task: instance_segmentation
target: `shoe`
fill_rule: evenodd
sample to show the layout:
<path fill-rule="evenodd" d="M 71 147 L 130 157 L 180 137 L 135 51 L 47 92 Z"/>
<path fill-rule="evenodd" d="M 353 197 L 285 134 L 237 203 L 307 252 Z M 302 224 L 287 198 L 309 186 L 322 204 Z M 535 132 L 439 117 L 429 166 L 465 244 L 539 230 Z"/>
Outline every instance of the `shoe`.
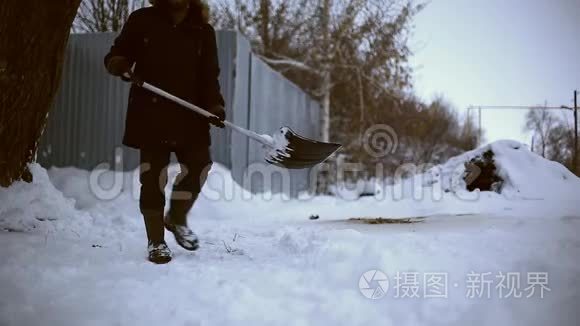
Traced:
<path fill-rule="evenodd" d="M 159 264 L 165 264 L 171 261 L 172 257 L 172 254 L 165 242 L 155 243 L 150 241 L 148 245 L 148 260 L 154 263 Z"/>
<path fill-rule="evenodd" d="M 165 219 L 165 228 L 169 231 L 173 233 L 176 241 L 180 246 L 189 251 L 193 251 L 199 248 L 199 243 L 198 238 L 194 232 L 185 225 L 176 224 L 172 222 L 168 215 Z"/>

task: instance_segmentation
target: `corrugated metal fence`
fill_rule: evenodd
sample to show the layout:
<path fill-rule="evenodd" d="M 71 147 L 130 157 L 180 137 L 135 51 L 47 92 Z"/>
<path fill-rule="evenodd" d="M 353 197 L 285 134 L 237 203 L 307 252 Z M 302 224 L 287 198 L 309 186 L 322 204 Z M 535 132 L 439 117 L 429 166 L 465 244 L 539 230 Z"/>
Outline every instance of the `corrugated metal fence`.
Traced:
<path fill-rule="evenodd" d="M 121 145 L 123 135 L 129 84 L 107 74 L 102 61 L 116 35 L 112 33 L 95 34 L 75 34 L 70 36 L 60 91 L 57 96 L 41 141 L 37 159 L 44 166 L 72 166 L 88 170 L 101 167 L 131 170 L 138 166 L 139 152 Z M 217 38 L 221 71 L 220 82 L 226 103 L 227 115 L 232 122 L 260 133 L 273 133 L 281 126 L 286 125 L 308 137 L 318 138 L 320 105 L 297 87 L 252 54 L 249 42 L 235 31 L 217 31 Z M 212 158 L 232 170 L 235 180 L 253 192 L 271 191 L 288 193 L 294 195 L 308 187 L 308 170 L 286 172 L 263 164 L 263 151 L 260 146 L 228 129 L 218 130 L 214 128 L 212 132 Z M 273 175 L 280 171 L 291 179 L 284 181 L 280 179 L 253 178 L 252 173 L 258 166 L 260 174 Z"/>

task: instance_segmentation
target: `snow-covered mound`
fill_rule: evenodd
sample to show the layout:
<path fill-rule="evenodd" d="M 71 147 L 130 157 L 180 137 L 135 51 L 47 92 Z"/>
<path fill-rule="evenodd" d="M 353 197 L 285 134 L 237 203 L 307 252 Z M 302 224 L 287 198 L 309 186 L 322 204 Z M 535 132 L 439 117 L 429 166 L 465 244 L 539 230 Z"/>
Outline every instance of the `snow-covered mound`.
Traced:
<path fill-rule="evenodd" d="M 0 231 L 34 233 L 46 235 L 59 233 L 68 237 L 78 238 L 89 235 L 93 238 L 110 237 L 110 230 L 114 229 L 118 233 L 144 233 L 142 222 L 138 208 L 138 200 L 140 193 L 139 170 L 125 171 L 99 170 L 89 171 L 71 167 L 61 168 L 54 167 L 47 170 L 37 164 L 31 164 L 29 168 L 33 176 L 33 183 L 16 182 L 7 188 L 0 187 Z M 283 195 L 265 194 L 252 194 L 236 183 L 229 170 L 218 164 L 214 164 L 196 207 L 201 215 L 211 215 L 214 219 L 222 217 L 223 202 L 228 202 L 228 207 L 235 206 L 238 214 L 255 212 L 255 201 L 261 202 L 265 198 L 275 199 L 273 204 L 286 200 Z M 169 180 L 173 180 L 179 172 L 179 166 L 173 163 L 168 169 Z M 172 182 L 168 182 L 166 189 L 167 203 L 171 192 Z M 223 215 L 232 215 L 228 212 Z"/>
<path fill-rule="evenodd" d="M 487 171 L 481 171 L 476 168 L 472 172 L 465 166 L 475 166 L 469 162 L 480 162 L 488 160 L 492 162 L 495 169 L 492 173 L 497 181 L 491 189 L 509 198 L 534 199 L 559 198 L 561 199 L 577 197 L 580 192 L 580 179 L 559 163 L 548 160 L 530 151 L 525 145 L 515 141 L 501 140 L 487 145 L 453 158 L 444 164 L 434 167 L 418 177 L 423 179 L 425 185 L 439 186 L 446 192 L 462 192 L 468 190 L 470 182 L 477 182 L 477 177 L 483 176 Z M 490 178 L 489 174 L 484 176 Z M 474 172 L 474 176 L 469 175 Z"/>
<path fill-rule="evenodd" d="M 44 234 L 50 232 L 61 231 L 77 233 L 87 229 L 91 222 L 90 216 L 82 211 L 78 211 L 75 207 L 75 200 L 65 197 L 61 191 L 57 190 L 51 182 L 46 170 L 37 164 L 31 164 L 29 168 L 33 176 L 33 183 L 17 182 L 7 188 L 0 187 L 0 228 L 5 231 L 20 232 L 39 232 Z"/>

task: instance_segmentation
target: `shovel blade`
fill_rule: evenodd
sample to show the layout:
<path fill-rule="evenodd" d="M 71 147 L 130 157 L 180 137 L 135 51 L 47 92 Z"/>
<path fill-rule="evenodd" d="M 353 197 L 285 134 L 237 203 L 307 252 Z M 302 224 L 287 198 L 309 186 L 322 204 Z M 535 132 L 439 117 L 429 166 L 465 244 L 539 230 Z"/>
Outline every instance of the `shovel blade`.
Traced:
<path fill-rule="evenodd" d="M 341 144 L 322 142 L 307 138 L 297 134 L 291 129 L 287 127 L 280 128 L 280 133 L 285 137 L 287 144 L 285 147 L 270 153 L 266 159 L 268 163 L 288 169 L 303 169 L 312 167 L 324 161 L 340 148 Z"/>

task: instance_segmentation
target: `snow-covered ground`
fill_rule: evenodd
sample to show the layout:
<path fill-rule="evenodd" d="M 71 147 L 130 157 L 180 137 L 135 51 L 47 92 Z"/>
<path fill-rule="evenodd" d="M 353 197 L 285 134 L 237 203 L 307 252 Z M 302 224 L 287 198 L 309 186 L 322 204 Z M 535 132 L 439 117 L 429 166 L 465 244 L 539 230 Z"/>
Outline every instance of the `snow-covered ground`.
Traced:
<path fill-rule="evenodd" d="M 234 184 L 227 170 L 215 164 L 203 193 L 190 215 L 190 223 L 201 239 L 201 248 L 192 254 L 178 247 L 170 234 L 165 234 L 175 258 L 168 265 L 155 265 L 146 261 L 145 231 L 138 209 L 135 173 L 92 173 L 71 168 L 46 170 L 33 165 L 34 184 L 17 183 L 0 191 L 0 325 L 374 325 L 577 325 L 580 318 L 580 203 L 580 180 L 557 164 L 545 161 L 510 141 L 492 144 L 500 171 L 507 182 L 505 194 L 461 192 L 461 161 L 486 149 L 478 150 L 398 186 L 387 186 L 376 196 L 351 200 L 334 197 L 305 197 L 291 200 L 278 195 L 264 194 L 252 196 Z M 410 218 L 411 224 L 366 224 L 350 218 Z M 124 187 L 95 191 L 96 180 L 108 187 L 117 176 Z M 313 214 L 321 216 L 316 221 L 308 218 Z"/>

